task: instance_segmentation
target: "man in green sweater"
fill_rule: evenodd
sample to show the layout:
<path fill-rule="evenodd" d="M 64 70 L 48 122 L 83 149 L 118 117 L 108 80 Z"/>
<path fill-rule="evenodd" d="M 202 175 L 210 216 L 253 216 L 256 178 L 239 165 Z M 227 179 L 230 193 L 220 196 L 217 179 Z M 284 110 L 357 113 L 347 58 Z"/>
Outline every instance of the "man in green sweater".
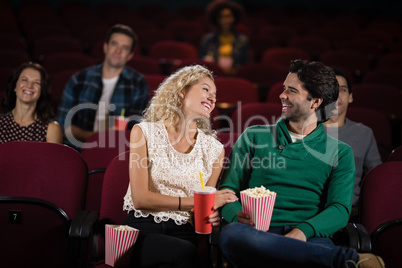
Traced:
<path fill-rule="evenodd" d="M 240 190 L 262 186 L 277 193 L 269 232 L 257 231 L 249 216 L 243 212 L 240 201 L 227 204 L 222 208 L 222 217 L 230 223 L 221 231 L 220 244 L 225 257 L 238 267 L 303 267 L 355 267 L 359 262 L 359 267 L 383 267 L 383 262 L 380 257 L 370 254 L 359 254 L 353 249 L 346 250 L 333 244 L 329 237 L 347 224 L 351 208 L 355 173 L 354 157 L 351 148 L 344 143 L 326 135 L 322 125 L 332 114 L 338 97 L 339 87 L 333 71 L 321 63 L 296 60 L 291 63 L 280 97 L 282 102 L 282 118 L 274 125 L 254 126 L 245 130 L 234 145 L 219 189 L 232 189 L 240 198 Z"/>

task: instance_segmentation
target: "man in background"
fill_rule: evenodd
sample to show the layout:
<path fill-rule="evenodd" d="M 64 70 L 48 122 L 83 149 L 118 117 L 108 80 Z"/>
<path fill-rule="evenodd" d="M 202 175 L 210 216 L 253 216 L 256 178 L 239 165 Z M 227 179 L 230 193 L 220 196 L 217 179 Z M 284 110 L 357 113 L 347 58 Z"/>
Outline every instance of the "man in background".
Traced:
<path fill-rule="evenodd" d="M 129 26 L 118 24 L 111 27 L 107 34 L 104 46 L 105 60 L 98 65 L 87 68 L 74 74 L 68 82 L 63 93 L 58 110 L 57 120 L 63 128 L 66 139 L 66 143 L 75 147 L 81 147 L 82 143 L 92 135 L 97 132 L 109 129 L 113 127 L 113 118 L 124 113 L 124 116 L 130 118 L 129 129 L 135 123 L 139 122 L 143 111 L 145 109 L 149 99 L 148 85 L 143 75 L 139 73 L 130 67 L 126 66 L 127 62 L 132 59 L 138 40 L 137 36 Z"/>
<path fill-rule="evenodd" d="M 348 105 L 353 102 L 353 95 L 350 81 L 346 75 L 340 70 L 336 68 L 333 68 L 339 85 L 339 96 L 336 105 L 334 116 L 324 123 L 324 131 L 330 136 L 336 138 L 352 147 L 355 161 L 356 173 L 350 221 L 357 222 L 358 211 L 357 209 L 360 192 L 361 180 L 368 171 L 381 163 L 381 159 L 373 132 L 370 128 L 360 123 L 354 122 L 350 120 L 346 117 L 347 113 Z"/>

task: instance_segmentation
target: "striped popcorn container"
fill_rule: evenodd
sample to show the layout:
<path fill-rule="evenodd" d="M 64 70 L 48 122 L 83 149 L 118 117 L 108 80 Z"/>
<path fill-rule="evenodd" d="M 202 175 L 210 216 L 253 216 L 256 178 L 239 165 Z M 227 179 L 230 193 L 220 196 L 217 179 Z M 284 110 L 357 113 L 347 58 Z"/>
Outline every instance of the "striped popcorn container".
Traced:
<path fill-rule="evenodd" d="M 125 225 L 111 225 L 107 224 L 105 227 L 105 264 L 109 265 L 113 267 L 123 267 L 128 266 L 130 260 L 133 247 L 138 237 L 139 230 Z"/>
<path fill-rule="evenodd" d="M 271 195 L 258 197 L 253 197 L 247 194 L 240 192 L 241 196 L 241 200 L 243 212 L 249 215 L 251 219 L 255 224 L 255 228 L 258 230 L 265 231 L 269 230 L 271 220 L 274 206 L 276 198 L 276 193 L 271 191 Z"/>

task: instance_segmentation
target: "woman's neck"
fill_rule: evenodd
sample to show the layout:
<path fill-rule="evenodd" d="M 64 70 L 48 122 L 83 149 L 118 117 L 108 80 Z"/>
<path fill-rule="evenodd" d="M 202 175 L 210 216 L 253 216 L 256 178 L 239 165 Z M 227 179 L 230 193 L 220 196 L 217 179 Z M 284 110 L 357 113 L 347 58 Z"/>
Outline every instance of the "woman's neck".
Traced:
<path fill-rule="evenodd" d="M 26 126 L 31 124 L 37 119 L 37 115 L 35 111 L 36 106 L 20 105 L 17 104 L 15 108 L 12 110 L 12 114 L 15 122 L 22 126 Z"/>
<path fill-rule="evenodd" d="M 233 32 L 231 28 L 220 28 L 220 35 L 224 36 L 233 35 Z"/>
<path fill-rule="evenodd" d="M 167 127 L 167 131 L 169 140 L 172 146 L 179 152 L 184 153 L 190 153 L 196 141 L 198 132 L 196 126 L 196 122 L 194 121 L 192 122 L 188 122 L 188 124 L 181 124 L 175 127 Z"/>
<path fill-rule="evenodd" d="M 182 121 L 177 124 L 177 126 L 173 127 L 167 127 L 169 134 L 176 137 L 176 138 L 183 137 L 183 138 L 187 137 L 191 139 L 195 137 L 197 133 L 197 128 L 196 123 L 193 119 L 192 121 Z"/>

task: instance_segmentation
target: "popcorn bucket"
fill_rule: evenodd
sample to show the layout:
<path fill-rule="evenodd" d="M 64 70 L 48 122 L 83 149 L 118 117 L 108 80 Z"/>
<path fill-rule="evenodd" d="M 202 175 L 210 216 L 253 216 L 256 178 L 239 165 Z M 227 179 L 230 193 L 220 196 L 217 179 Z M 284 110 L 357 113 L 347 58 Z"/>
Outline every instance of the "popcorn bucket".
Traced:
<path fill-rule="evenodd" d="M 255 197 L 245 194 L 241 192 L 241 201 L 243 209 L 243 212 L 249 215 L 251 220 L 255 223 L 255 229 L 263 231 L 268 231 L 269 229 L 276 197 L 276 193 L 274 191 L 270 196 Z"/>
<path fill-rule="evenodd" d="M 118 225 L 111 225 L 107 224 L 105 227 L 105 264 L 109 265 L 113 267 L 123 267 L 128 266 L 134 246 L 139 234 L 139 230 L 125 225 L 124 226 Z"/>

